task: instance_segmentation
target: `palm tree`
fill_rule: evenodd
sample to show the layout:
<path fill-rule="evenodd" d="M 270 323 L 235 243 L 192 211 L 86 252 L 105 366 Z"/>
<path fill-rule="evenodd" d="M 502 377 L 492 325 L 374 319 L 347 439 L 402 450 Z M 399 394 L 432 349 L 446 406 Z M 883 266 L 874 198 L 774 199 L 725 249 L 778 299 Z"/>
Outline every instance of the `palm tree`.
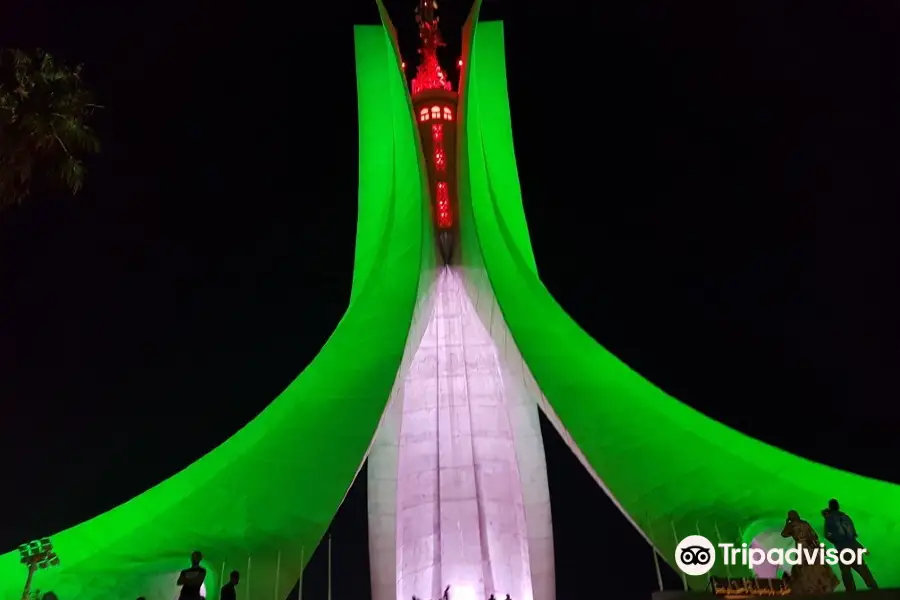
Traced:
<path fill-rule="evenodd" d="M 0 50 L 0 209 L 22 202 L 31 194 L 33 184 L 64 189 L 76 194 L 83 186 L 85 171 L 81 157 L 99 150 L 98 138 L 86 123 L 97 105 L 81 79 L 82 66 L 71 69 L 58 62 L 47 52 L 40 50 L 31 53 L 15 49 Z"/>

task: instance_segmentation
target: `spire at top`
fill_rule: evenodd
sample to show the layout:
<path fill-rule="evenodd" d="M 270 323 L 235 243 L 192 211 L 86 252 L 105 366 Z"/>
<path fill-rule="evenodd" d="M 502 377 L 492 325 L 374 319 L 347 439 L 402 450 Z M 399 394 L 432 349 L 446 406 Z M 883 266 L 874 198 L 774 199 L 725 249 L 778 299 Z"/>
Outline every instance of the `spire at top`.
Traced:
<path fill-rule="evenodd" d="M 414 95 L 424 91 L 438 89 L 450 91 L 452 87 L 438 61 L 437 49 L 445 45 L 439 30 L 439 18 L 435 14 L 438 7 L 437 0 L 420 0 L 416 10 L 416 21 L 419 27 L 420 47 L 418 51 L 421 56 L 421 60 L 412 83 L 412 94 Z"/>

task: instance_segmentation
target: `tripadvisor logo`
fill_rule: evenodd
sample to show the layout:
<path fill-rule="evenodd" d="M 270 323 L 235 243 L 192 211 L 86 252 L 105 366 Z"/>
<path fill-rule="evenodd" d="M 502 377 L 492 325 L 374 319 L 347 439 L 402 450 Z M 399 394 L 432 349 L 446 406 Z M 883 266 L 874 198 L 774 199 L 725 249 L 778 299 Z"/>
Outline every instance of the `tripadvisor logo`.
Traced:
<path fill-rule="evenodd" d="M 738 546 L 734 544 L 722 543 L 714 546 L 705 536 L 693 535 L 685 538 L 677 545 L 675 553 L 675 563 L 684 574 L 691 576 L 699 576 L 708 573 L 716 565 L 717 547 L 724 566 L 745 566 L 751 568 L 765 564 L 797 566 L 802 564 L 809 565 L 815 564 L 834 566 L 839 564 L 853 566 L 862 564 L 866 549 L 844 549 L 839 551 L 834 548 L 826 548 L 824 544 L 812 547 L 799 546 L 785 550 L 777 548 L 766 551 L 762 548 L 750 547 L 745 543 Z"/>
<path fill-rule="evenodd" d="M 716 555 L 714 545 L 706 538 L 699 535 L 693 535 L 685 538 L 676 546 L 675 557 L 676 564 L 681 571 L 690 576 L 699 576 L 708 573 L 716 563 Z"/>

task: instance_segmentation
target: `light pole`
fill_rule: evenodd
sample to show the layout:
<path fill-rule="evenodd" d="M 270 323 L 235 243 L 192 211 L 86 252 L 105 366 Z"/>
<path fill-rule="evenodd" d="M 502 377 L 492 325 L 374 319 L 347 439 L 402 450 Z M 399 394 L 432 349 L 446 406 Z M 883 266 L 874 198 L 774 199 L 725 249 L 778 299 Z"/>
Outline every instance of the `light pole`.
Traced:
<path fill-rule="evenodd" d="M 43 538 L 20 546 L 19 550 L 21 558 L 20 562 L 28 567 L 28 572 L 26 581 L 22 596 L 22 600 L 30 600 L 31 587 L 34 573 L 39 569 L 45 569 L 59 565 L 60 561 L 53 549 L 53 545 L 49 538 Z"/>

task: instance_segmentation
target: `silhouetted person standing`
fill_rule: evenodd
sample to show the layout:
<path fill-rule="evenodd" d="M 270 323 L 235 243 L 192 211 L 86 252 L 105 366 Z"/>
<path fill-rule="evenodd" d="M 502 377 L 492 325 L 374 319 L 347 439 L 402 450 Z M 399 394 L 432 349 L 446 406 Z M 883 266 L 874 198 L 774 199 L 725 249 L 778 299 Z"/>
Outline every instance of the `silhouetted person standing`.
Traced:
<path fill-rule="evenodd" d="M 202 559 L 202 554 L 198 551 L 194 551 L 191 556 L 191 567 L 182 571 L 181 572 L 177 581 L 177 585 L 181 586 L 179 600 L 198 600 L 202 598 L 201 593 L 201 589 L 205 580 L 206 570 L 200 566 Z"/>
<path fill-rule="evenodd" d="M 858 534 L 851 518 L 840 510 L 839 502 L 835 499 L 831 499 L 828 506 L 828 510 L 822 512 L 825 516 L 825 536 L 835 547 L 839 552 L 845 549 L 859 550 L 864 548 L 858 540 Z M 856 570 L 870 589 L 879 589 L 869 568 L 863 559 L 859 564 L 846 565 L 841 562 L 840 569 L 845 591 L 856 591 L 856 586 L 852 571 Z"/>
<path fill-rule="evenodd" d="M 239 572 L 235 570 L 231 572 L 229 581 L 221 588 L 220 600 L 236 600 L 236 586 L 238 585 L 240 578 Z"/>

